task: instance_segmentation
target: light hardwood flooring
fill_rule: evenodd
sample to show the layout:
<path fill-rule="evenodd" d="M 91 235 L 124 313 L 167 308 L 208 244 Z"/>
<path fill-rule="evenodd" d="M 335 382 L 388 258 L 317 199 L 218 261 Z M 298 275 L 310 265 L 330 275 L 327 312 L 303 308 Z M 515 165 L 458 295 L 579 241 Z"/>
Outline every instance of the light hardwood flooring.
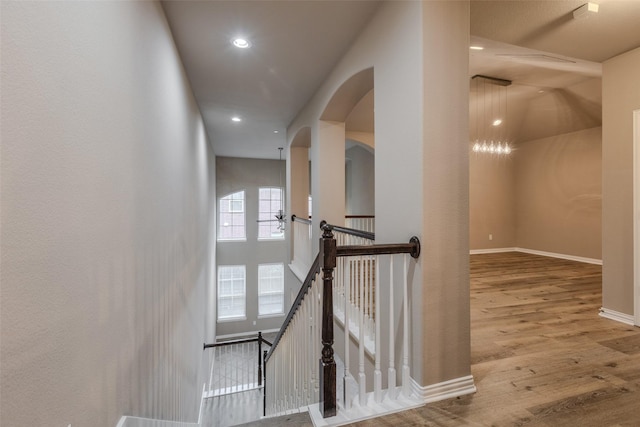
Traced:
<path fill-rule="evenodd" d="M 355 424 L 361 426 L 547 426 L 551 427 L 572 426 L 586 427 L 640 426 L 640 329 L 597 316 L 601 303 L 601 266 L 518 253 L 471 255 L 471 352 L 472 372 L 478 390 L 475 394 L 430 404 L 420 408 Z"/>

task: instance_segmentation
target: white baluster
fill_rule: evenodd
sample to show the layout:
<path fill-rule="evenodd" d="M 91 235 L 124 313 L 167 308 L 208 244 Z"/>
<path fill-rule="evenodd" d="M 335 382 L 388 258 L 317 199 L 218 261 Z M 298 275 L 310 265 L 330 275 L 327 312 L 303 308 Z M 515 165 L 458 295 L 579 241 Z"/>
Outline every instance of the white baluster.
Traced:
<path fill-rule="evenodd" d="M 395 346 L 394 323 L 395 323 L 394 314 L 394 256 L 390 254 L 390 268 L 389 291 L 389 357 L 388 380 L 388 394 L 389 398 L 394 399 L 396 398 L 396 381 L 395 358 Z"/>
<path fill-rule="evenodd" d="M 403 305 L 404 309 L 403 318 L 403 354 L 402 381 L 403 393 L 407 396 L 411 395 L 409 361 L 409 324 L 408 301 L 408 270 L 409 256 L 405 253 L 404 258 L 403 285 Z"/>
<path fill-rule="evenodd" d="M 315 360 L 317 365 L 321 357 L 321 352 L 322 344 L 321 346 L 322 318 L 322 311 L 323 297 L 320 284 L 323 282 L 320 278 L 316 286 L 316 292 L 317 296 L 316 303 L 316 337 L 315 341 L 316 345 L 316 355 Z M 319 400 L 319 383 L 318 381 L 316 391 L 315 400 Z"/>
<path fill-rule="evenodd" d="M 308 331 L 308 319 L 306 315 L 306 305 L 301 303 L 300 310 L 300 314 L 302 321 L 302 327 L 300 339 L 301 343 L 302 350 L 301 359 L 302 381 L 302 388 L 301 392 L 302 396 L 302 402 L 306 407 L 307 397 L 307 360 L 305 356 L 307 353 L 307 343 L 306 336 L 305 332 Z"/>
<path fill-rule="evenodd" d="M 351 275 L 351 264 L 349 259 L 345 259 L 345 270 L 343 273 L 346 278 L 344 301 L 344 322 L 345 326 L 344 341 L 345 354 L 344 355 L 344 362 L 345 368 L 343 382 L 343 390 L 344 406 L 347 410 L 351 408 L 351 398 L 348 393 L 348 386 L 349 368 L 350 360 L 349 355 L 350 353 L 349 348 L 350 343 L 349 320 L 349 313 L 351 309 L 350 299 Z"/>
<path fill-rule="evenodd" d="M 380 270 L 379 265 L 380 257 L 376 257 L 375 262 L 375 290 L 376 294 L 375 299 L 375 308 L 374 312 L 375 320 L 375 357 L 374 384 L 374 398 L 375 402 L 380 403 L 382 400 L 382 380 L 381 365 L 380 358 L 381 360 L 380 337 L 380 322 L 377 320 L 380 312 L 380 300 L 379 296 L 380 282 Z"/>
<path fill-rule="evenodd" d="M 369 261 L 369 284 L 368 282 L 369 287 L 368 298 L 369 302 L 368 309 L 369 316 L 368 321 L 368 325 L 369 335 L 372 341 L 375 340 L 374 310 L 374 305 L 375 283 L 375 269 L 377 264 L 377 260 L 375 256 L 370 256 Z"/>
<path fill-rule="evenodd" d="M 360 280 L 359 281 L 360 310 L 359 323 L 359 397 L 360 405 L 363 406 L 366 404 L 366 377 L 364 367 L 365 367 L 364 336 L 364 327 L 365 315 L 362 303 L 365 297 L 364 292 L 365 287 L 364 284 L 364 274 L 363 261 L 362 257 L 359 257 Z"/>

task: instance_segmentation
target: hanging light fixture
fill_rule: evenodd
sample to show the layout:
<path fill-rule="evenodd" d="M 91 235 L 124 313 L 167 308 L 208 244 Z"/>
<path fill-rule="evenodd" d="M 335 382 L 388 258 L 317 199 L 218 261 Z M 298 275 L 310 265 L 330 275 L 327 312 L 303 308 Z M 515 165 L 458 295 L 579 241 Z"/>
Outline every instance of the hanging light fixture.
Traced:
<path fill-rule="evenodd" d="M 512 82 L 508 80 L 480 75 L 474 75 L 472 79 L 476 96 L 474 136 L 472 151 L 479 153 L 487 153 L 499 155 L 507 155 L 511 153 L 512 149 L 508 140 L 507 127 L 508 123 L 507 116 L 507 91 Z"/>
<path fill-rule="evenodd" d="M 280 168 L 279 173 L 279 183 L 281 191 L 282 191 L 281 196 L 281 206 L 278 212 L 275 217 L 278 222 L 277 228 L 281 231 L 285 231 L 286 216 L 284 212 L 284 203 L 285 199 L 284 196 L 285 192 L 284 188 L 282 184 L 282 168 Z M 282 153 L 283 147 L 279 147 L 279 160 L 282 161 Z"/>
<path fill-rule="evenodd" d="M 274 216 L 275 219 L 258 219 L 257 221 L 258 223 L 269 222 L 277 222 L 276 228 L 280 231 L 284 232 L 285 228 L 286 221 L 285 208 L 285 190 L 282 184 L 282 168 L 279 167 L 279 179 L 280 201 L 280 207 L 277 212 Z M 282 153 L 283 147 L 279 147 L 279 160 L 282 161 Z"/>

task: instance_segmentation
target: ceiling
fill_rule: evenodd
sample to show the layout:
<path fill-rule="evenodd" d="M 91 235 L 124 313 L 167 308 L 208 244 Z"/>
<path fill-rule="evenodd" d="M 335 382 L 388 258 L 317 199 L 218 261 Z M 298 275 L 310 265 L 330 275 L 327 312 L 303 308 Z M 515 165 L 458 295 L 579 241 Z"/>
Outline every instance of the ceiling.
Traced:
<path fill-rule="evenodd" d="M 286 128 L 324 80 L 331 70 L 375 13 L 381 1 L 251 1 L 183 1 L 162 1 L 170 26 L 216 154 L 222 156 L 265 158 L 278 158 L 278 148 L 286 144 Z M 599 12 L 587 18 L 574 19 L 572 14 L 585 0 L 507 1 L 471 0 L 471 24 L 472 44 L 483 45 L 483 51 L 471 51 L 469 75 L 482 74 L 514 81 L 509 88 L 509 137 L 514 141 L 525 141 L 601 125 L 600 62 L 640 46 L 640 0 L 598 0 Z M 346 123 L 347 130 L 365 132 L 373 130 L 373 92 L 369 92 L 353 110 Z M 472 85 L 470 96 L 471 131 L 478 118 L 478 99 Z M 230 42 L 237 35 L 247 38 L 253 43 L 249 49 L 236 49 Z M 230 121 L 233 115 L 243 119 L 238 123 Z"/>
<path fill-rule="evenodd" d="M 311 97 L 371 18 L 379 5 L 379 1 L 254 1 L 234 0 L 230 1 L 163 1 L 162 4 L 204 120 L 209 137 L 213 143 L 216 155 L 259 158 L 278 158 L 278 147 L 286 146 L 286 128 Z M 234 37 L 248 38 L 253 46 L 247 49 L 236 49 L 231 42 Z M 232 115 L 240 117 L 243 122 L 231 122 Z"/>

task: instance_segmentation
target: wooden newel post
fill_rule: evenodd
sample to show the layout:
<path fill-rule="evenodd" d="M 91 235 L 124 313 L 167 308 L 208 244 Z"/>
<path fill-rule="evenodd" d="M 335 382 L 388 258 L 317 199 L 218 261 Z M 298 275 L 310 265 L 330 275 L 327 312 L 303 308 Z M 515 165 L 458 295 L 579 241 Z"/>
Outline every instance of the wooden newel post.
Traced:
<path fill-rule="evenodd" d="M 332 227 L 327 224 L 322 225 L 323 234 L 320 240 L 320 258 L 323 284 L 322 317 L 322 349 L 321 358 L 319 362 L 320 370 L 320 385 L 319 408 L 323 418 L 335 416 L 337 411 L 336 394 L 336 367 L 333 348 L 334 339 L 333 328 L 333 304 L 332 300 L 333 280 L 333 272 L 336 265 L 337 246 L 332 231 Z"/>

